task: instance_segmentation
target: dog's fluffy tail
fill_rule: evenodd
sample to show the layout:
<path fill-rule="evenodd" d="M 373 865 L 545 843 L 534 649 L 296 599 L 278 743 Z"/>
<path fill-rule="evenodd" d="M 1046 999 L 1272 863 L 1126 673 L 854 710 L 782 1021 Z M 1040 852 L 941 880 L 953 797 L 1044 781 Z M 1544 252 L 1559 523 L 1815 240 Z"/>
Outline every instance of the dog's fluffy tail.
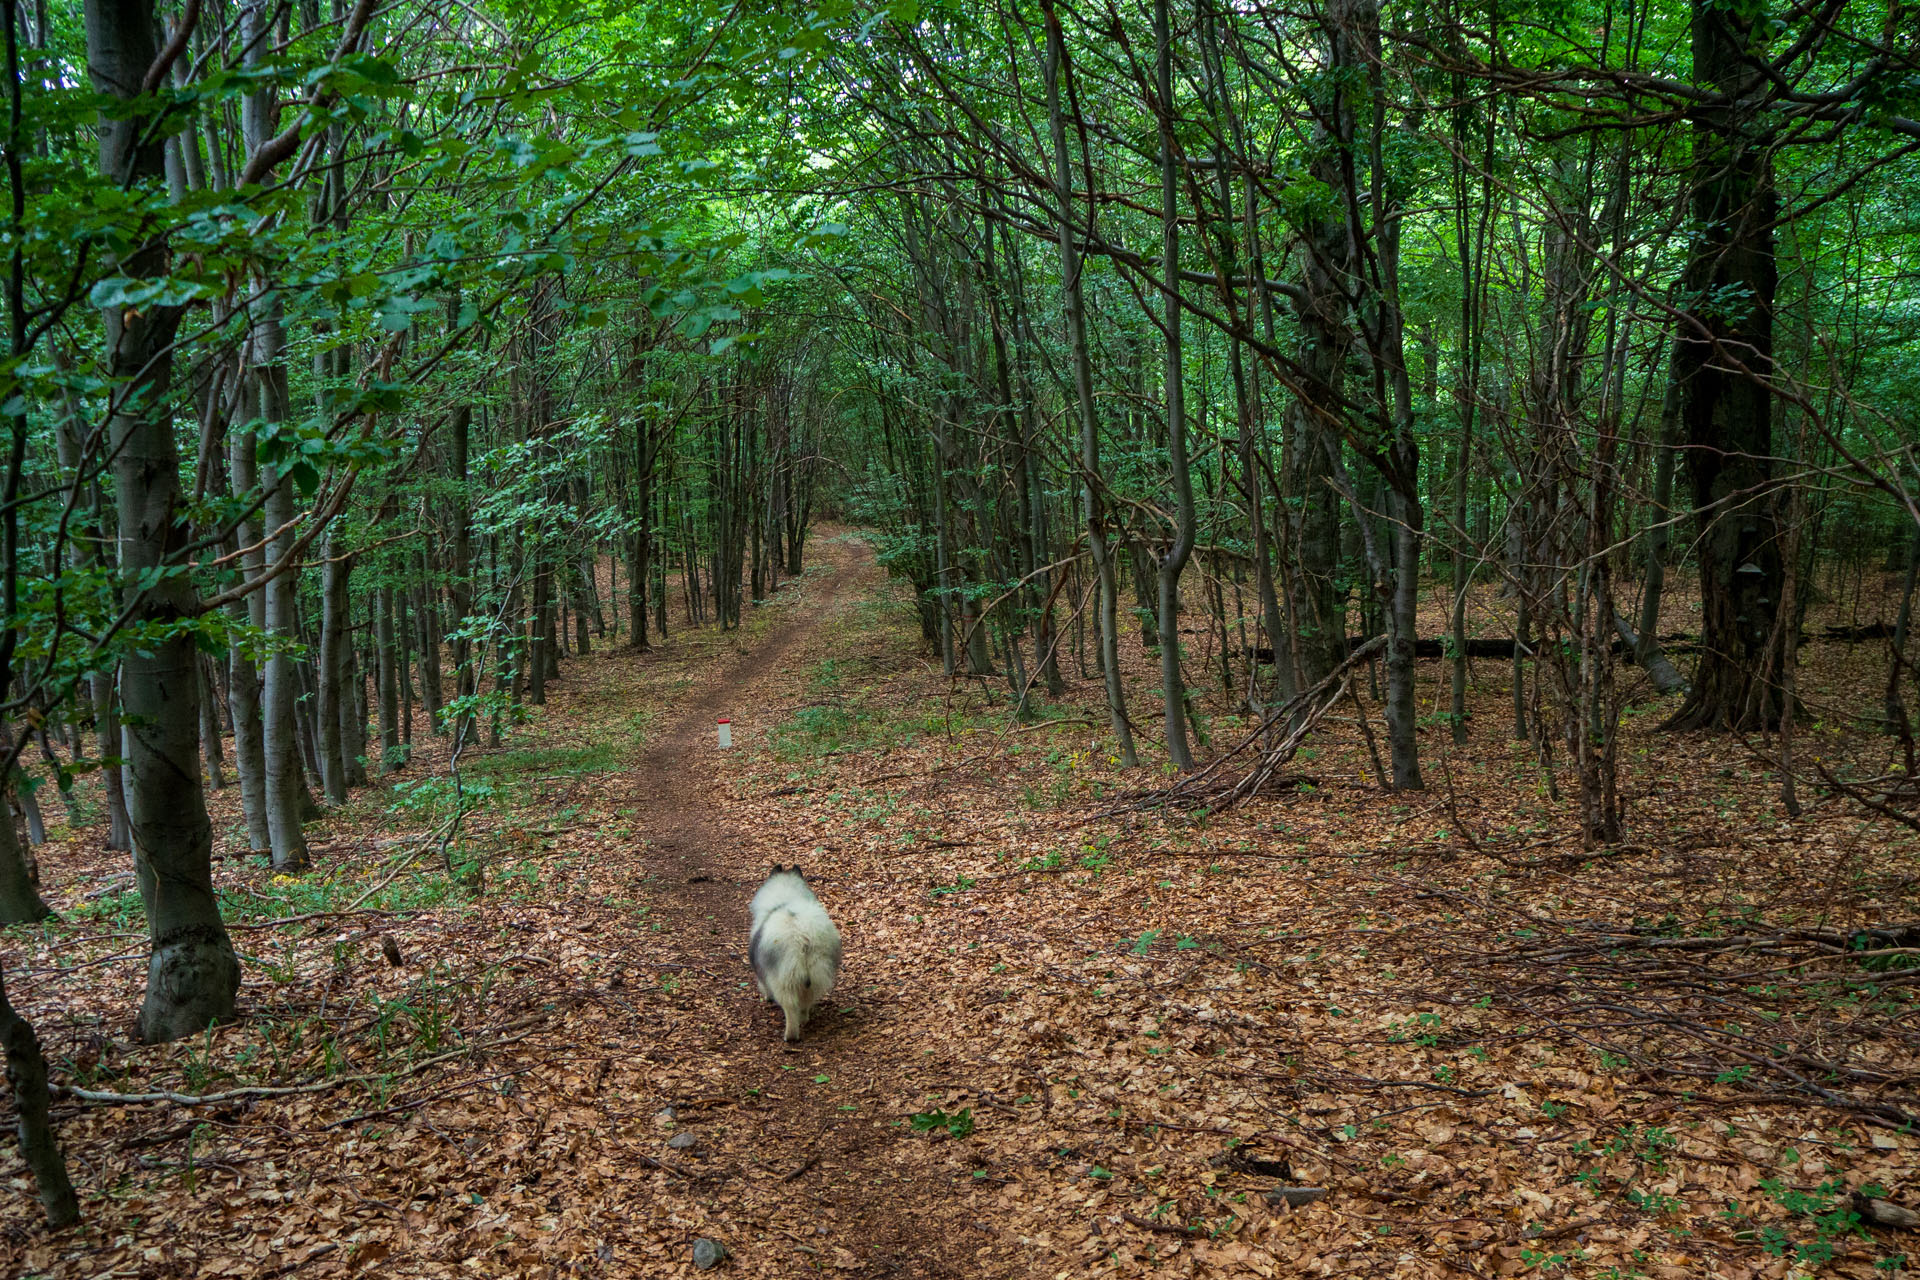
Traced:
<path fill-rule="evenodd" d="M 780 1006 L 785 1016 L 785 1041 L 799 1041 L 802 1028 L 818 1003 L 831 991 L 837 978 L 841 949 L 838 931 L 816 902 L 782 907 L 769 914 L 753 940 L 754 965 L 760 993 Z"/>

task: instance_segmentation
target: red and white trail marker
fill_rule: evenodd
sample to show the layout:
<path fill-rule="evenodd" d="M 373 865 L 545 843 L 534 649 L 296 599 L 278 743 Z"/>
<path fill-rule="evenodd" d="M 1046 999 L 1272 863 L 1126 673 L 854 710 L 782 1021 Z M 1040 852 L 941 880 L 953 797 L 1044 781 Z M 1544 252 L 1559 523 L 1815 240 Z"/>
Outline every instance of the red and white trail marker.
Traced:
<path fill-rule="evenodd" d="M 718 746 L 724 750 L 732 747 L 732 739 L 731 722 L 729 718 L 723 717 L 717 720 L 717 730 Z"/>

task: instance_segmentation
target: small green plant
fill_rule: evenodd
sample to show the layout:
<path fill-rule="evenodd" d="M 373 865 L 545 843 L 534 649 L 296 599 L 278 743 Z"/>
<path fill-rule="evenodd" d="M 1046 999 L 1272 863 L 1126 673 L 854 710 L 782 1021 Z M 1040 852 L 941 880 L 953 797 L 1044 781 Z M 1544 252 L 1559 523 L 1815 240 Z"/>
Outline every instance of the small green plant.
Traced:
<path fill-rule="evenodd" d="M 1812 1226 L 1813 1238 L 1794 1245 L 1791 1235 L 1779 1226 L 1764 1228 L 1760 1234 L 1763 1250 L 1774 1256 L 1786 1256 L 1790 1248 L 1797 1261 L 1816 1267 L 1832 1260 L 1836 1251 L 1836 1242 L 1850 1236 L 1871 1239 L 1843 1182 L 1836 1179 L 1824 1180 L 1810 1191 L 1791 1187 L 1778 1177 L 1762 1180 L 1759 1187 L 1786 1213 Z M 1860 1188 L 1862 1194 L 1871 1197 L 1885 1197 L 1885 1188 L 1869 1183 Z"/>
<path fill-rule="evenodd" d="M 1625 1200 L 1631 1205 L 1645 1212 L 1659 1216 L 1678 1212 L 1685 1207 L 1684 1202 L 1677 1197 L 1657 1192 L 1647 1191 L 1636 1188 L 1629 1188 L 1624 1195 Z"/>
<path fill-rule="evenodd" d="M 1439 1047 L 1443 1020 L 1441 1014 L 1429 1012 L 1419 1014 L 1410 1022 L 1389 1024 L 1388 1044 L 1412 1043 L 1427 1048 Z"/>
<path fill-rule="evenodd" d="M 971 1108 L 965 1108 L 953 1114 L 939 1109 L 913 1114 L 909 1118 L 912 1131 L 930 1133 L 936 1131 L 945 1131 L 951 1138 L 962 1139 L 974 1132 L 975 1124 Z"/>
<path fill-rule="evenodd" d="M 1522 1246 L 1520 1254 L 1521 1262 L 1527 1267 L 1536 1269 L 1542 1274 L 1550 1274 L 1568 1268 L 1579 1255 L 1554 1252 L 1543 1252 Z"/>

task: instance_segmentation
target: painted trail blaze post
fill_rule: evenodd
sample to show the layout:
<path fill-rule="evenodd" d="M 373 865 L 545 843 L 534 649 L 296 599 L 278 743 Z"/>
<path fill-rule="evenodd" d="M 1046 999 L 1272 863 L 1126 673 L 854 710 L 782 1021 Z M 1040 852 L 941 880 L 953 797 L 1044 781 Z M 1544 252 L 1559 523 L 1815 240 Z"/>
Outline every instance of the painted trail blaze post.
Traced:
<path fill-rule="evenodd" d="M 717 730 L 718 746 L 723 749 L 731 748 L 732 742 L 731 722 L 729 718 L 724 717 L 717 719 Z"/>

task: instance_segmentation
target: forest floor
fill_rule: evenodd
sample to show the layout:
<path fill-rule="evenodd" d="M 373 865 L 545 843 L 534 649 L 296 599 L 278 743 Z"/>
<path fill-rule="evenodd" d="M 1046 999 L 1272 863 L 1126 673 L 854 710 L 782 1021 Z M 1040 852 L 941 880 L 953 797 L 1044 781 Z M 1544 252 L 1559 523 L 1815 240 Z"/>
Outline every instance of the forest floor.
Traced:
<path fill-rule="evenodd" d="M 811 569 L 734 633 L 683 628 L 650 653 L 608 647 L 569 662 L 547 705 L 460 771 L 474 802 L 442 867 L 437 839 L 454 801 L 441 745 L 420 729 L 412 763 L 314 827 L 316 872 L 276 878 L 239 851 L 235 793 L 219 793 L 220 882 L 246 968 L 241 1020 L 194 1042 L 144 1049 L 126 1035 L 145 967 L 138 899 L 83 812 L 40 857 L 60 921 L 0 941 L 11 994 L 37 1024 L 61 1083 L 125 1096 L 162 1088 L 211 1100 L 199 1105 L 59 1102 L 55 1115 L 85 1203 L 81 1227 L 50 1236 L 14 1152 L 0 1154 L 0 1272 L 49 1276 L 690 1275 L 696 1239 L 724 1242 L 723 1274 L 972 1277 L 1186 1275 L 1872 1276 L 1900 1274 L 1907 1235 L 1862 1224 L 1852 1191 L 1918 1207 L 1915 990 L 1920 850 L 1913 833 L 1818 793 L 1787 817 L 1766 743 L 1656 733 L 1668 703 L 1646 696 L 1626 718 L 1629 844 L 1583 851 L 1567 780 L 1512 740 L 1506 663 L 1476 662 L 1469 743 L 1423 727 L 1429 791 L 1397 796 L 1376 789 L 1357 717 L 1324 723 L 1277 790 L 1226 814 L 1141 809 L 1131 797 L 1166 775 L 1116 767 L 1094 682 L 1065 661 L 1072 687 L 1032 725 L 1010 720 L 1004 681 L 947 682 L 919 649 L 912 604 L 856 536 L 827 530 L 810 546 Z M 746 902 L 771 862 L 802 864 L 846 937 L 842 985 L 797 1047 L 781 1044 L 779 1013 L 756 998 L 745 966 Z M 1837 711 L 1879 703 L 1870 646 L 1819 645 L 1802 688 L 1815 719 L 1798 748 L 1839 767 L 1888 773 L 1887 744 Z M 1223 699 L 1200 717 L 1216 748 L 1244 731 Z M 1142 723 L 1156 682 L 1136 644 L 1126 658 Z M 1269 1201 L 1279 1185 L 1327 1190 L 1298 1209 Z M 1422 707 L 1438 697 L 1445 672 L 1426 663 Z M 719 715 L 731 716 L 737 749 L 715 748 Z"/>

